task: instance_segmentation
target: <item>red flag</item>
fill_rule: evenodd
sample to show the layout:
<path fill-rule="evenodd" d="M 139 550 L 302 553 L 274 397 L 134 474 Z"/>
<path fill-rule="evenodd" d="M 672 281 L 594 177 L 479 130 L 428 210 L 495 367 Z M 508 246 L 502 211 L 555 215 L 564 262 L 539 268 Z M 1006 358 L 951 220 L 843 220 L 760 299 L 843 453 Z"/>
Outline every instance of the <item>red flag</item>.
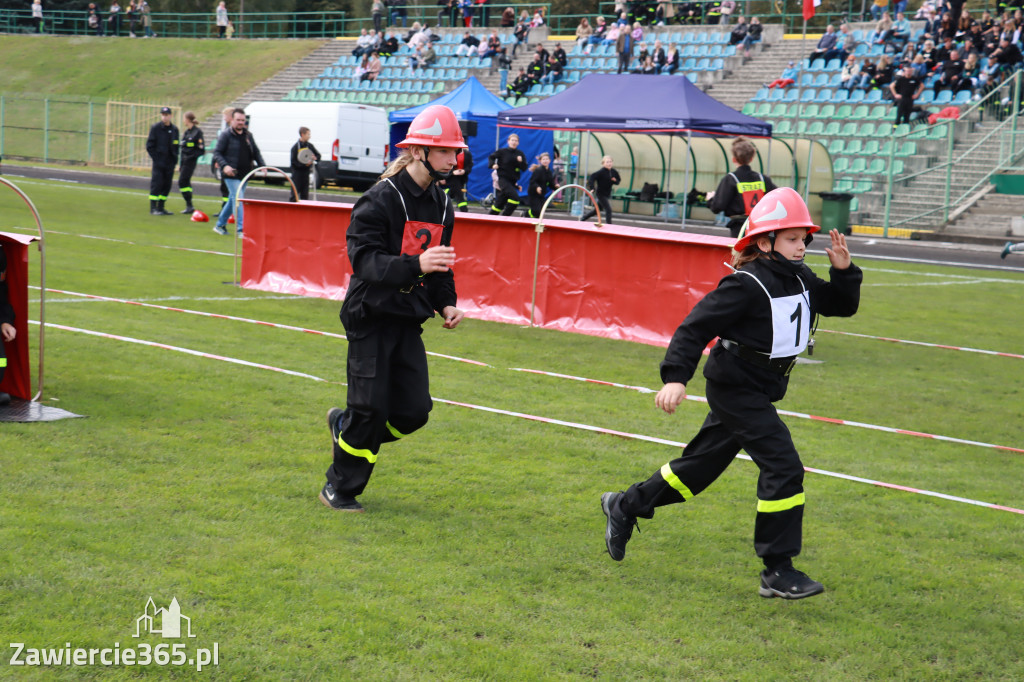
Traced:
<path fill-rule="evenodd" d="M 803 0 L 803 17 L 805 21 L 808 21 L 815 16 L 816 8 L 821 5 L 821 0 Z"/>

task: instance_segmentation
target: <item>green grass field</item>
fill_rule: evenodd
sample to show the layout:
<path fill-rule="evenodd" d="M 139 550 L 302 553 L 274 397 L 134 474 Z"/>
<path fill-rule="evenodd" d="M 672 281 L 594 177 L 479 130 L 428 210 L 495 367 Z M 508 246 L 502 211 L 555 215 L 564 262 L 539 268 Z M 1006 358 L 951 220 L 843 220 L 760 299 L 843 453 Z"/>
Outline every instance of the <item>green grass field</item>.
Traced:
<path fill-rule="evenodd" d="M 599 495 L 642 479 L 676 455 L 677 448 L 437 403 L 428 428 L 383 451 L 359 516 L 329 512 L 316 499 L 331 452 L 324 411 L 344 402 L 345 343 L 338 338 L 50 292 L 47 322 L 241 359 L 320 377 L 326 382 L 70 331 L 48 329 L 44 401 L 88 418 L 0 427 L 0 634 L 29 648 L 137 648 L 160 637 L 132 637 L 148 598 L 162 608 L 176 597 L 196 636 L 186 648 L 219 646 L 219 664 L 200 673 L 217 679 L 510 680 L 1018 680 L 1024 678 L 1024 515 L 809 473 L 805 549 L 797 565 L 826 584 L 825 595 L 798 602 L 760 599 L 752 544 L 756 467 L 741 459 L 691 503 L 662 509 L 634 538 L 621 565 L 605 554 Z M 834 330 L 1023 354 L 1024 276 L 1014 274 L 861 260 L 866 275 L 861 312 L 849 320 L 823 319 L 813 364 L 798 366 L 782 409 L 1022 448 L 1024 360 L 827 333 Z M 27 180 L 18 182 L 40 208 L 46 225 L 49 287 L 341 333 L 337 302 L 267 294 L 230 287 L 232 242 L 181 216 L 163 219 L 147 216 L 144 193 Z M 672 418 L 655 410 L 652 394 L 509 371 L 520 366 L 657 389 L 661 348 L 470 320 L 448 332 L 435 319 L 425 327 L 427 350 L 487 362 L 490 368 L 430 357 L 434 397 L 680 441 L 694 434 L 706 407 L 688 400 Z M 1024 454 L 786 417 L 807 467 L 1024 509 Z M 0 679 L 134 679 L 146 676 L 198 677 L 192 667 L 12 667 L 6 643 Z M 0 190 L 0 229 L 30 231 L 31 217 L 13 193 Z M 689 386 L 690 395 L 704 395 L 699 376 Z"/>

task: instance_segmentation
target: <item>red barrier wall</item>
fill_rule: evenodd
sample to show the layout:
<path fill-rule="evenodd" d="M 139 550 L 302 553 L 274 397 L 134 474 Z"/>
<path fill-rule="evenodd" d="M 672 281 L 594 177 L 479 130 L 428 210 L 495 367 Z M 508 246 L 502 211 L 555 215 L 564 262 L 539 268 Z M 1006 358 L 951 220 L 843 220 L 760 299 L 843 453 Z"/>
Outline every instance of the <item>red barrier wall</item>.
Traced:
<path fill-rule="evenodd" d="M 36 236 L 0 232 L 0 248 L 4 248 L 7 264 L 6 273 L 9 299 L 16 316 L 15 324 L 16 336 L 13 342 L 4 344 L 8 364 L 3 379 L 0 383 L 0 391 L 25 400 L 32 399 L 30 358 L 29 354 L 28 313 L 28 245 L 37 240 Z"/>
<path fill-rule="evenodd" d="M 550 219 L 541 233 L 534 324 L 546 328 L 665 346 L 691 307 L 727 273 L 732 239 L 615 225 L 596 228 L 590 223 Z M 242 287 L 278 292 L 342 299 L 352 272 L 345 250 L 345 234 L 353 205 L 321 202 L 284 203 L 246 199 L 241 276 Z M 521 324 L 529 324 L 537 233 L 533 220 L 458 213 L 452 240 L 457 256 L 455 275 L 460 307 L 472 318 Z"/>

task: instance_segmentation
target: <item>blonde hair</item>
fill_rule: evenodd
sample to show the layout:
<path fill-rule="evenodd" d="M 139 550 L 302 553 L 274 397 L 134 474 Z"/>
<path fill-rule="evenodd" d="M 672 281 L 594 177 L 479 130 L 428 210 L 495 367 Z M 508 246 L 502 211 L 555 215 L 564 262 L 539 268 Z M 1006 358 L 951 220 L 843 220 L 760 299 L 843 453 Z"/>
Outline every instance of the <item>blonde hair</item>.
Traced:
<path fill-rule="evenodd" d="M 732 142 L 731 149 L 732 155 L 736 161 L 743 165 L 749 164 L 753 159 L 756 153 L 756 149 L 752 142 L 743 137 L 739 137 Z"/>
<path fill-rule="evenodd" d="M 413 147 L 407 147 L 402 149 L 399 155 L 385 170 L 378 179 L 382 180 L 396 175 L 416 160 L 412 152 Z"/>

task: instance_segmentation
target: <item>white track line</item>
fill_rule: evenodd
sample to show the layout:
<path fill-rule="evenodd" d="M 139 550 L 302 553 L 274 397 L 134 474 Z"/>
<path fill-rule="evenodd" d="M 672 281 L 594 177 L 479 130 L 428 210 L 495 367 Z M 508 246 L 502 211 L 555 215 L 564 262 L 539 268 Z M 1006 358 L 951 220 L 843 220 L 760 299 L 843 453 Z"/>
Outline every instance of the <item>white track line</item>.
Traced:
<path fill-rule="evenodd" d="M 932 343 L 901 339 L 855 333 L 842 331 L 820 329 L 817 331 L 822 332 L 896 343 L 922 346 L 947 350 L 951 350 L 976 353 L 1018 359 L 1024 359 L 1024 355 L 997 351 Z"/>
<path fill-rule="evenodd" d="M 179 352 L 208 359 L 213 359 L 253 368 L 257 368 L 325 383 L 346 385 L 340 382 L 334 382 L 312 375 L 276 367 L 150 341 L 51 323 L 47 323 L 46 327 L 167 350 Z M 439 398 L 431 398 L 439 403 L 570 428 L 655 443 L 680 448 L 685 447 L 685 443 L 645 435 L 602 428 L 589 425 Z M 1024 510 L 1002 505 L 896 484 L 813 468 L 805 467 L 807 472 L 895 490 L 939 498 L 945 500 L 1024 515 Z M 736 455 L 743 460 L 752 461 L 748 455 Z M 30 320 L 30 324 L 39 324 L 38 320 Z"/>
<path fill-rule="evenodd" d="M 50 229 L 46 229 L 46 235 L 53 235 L 72 236 L 90 240 L 94 240 L 148 247 L 204 254 L 235 257 L 235 253 L 221 252 L 211 250 L 155 244 L 141 244 L 128 240 L 99 236 L 66 232 Z M 4 228 L 32 234 L 38 234 L 38 230 L 16 227 L 10 228 Z"/>

